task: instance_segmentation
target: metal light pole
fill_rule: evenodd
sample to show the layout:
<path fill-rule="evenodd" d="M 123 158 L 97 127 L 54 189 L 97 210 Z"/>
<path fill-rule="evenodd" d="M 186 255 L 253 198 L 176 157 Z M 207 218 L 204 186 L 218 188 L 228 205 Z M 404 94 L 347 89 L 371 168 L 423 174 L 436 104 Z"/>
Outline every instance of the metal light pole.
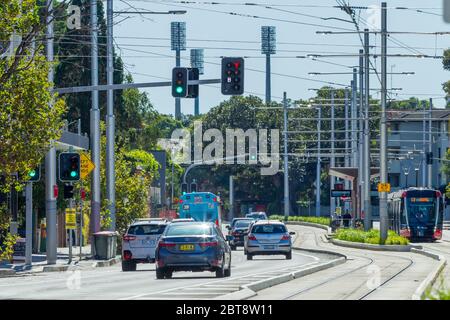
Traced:
<path fill-rule="evenodd" d="M 114 101 L 113 89 L 107 90 L 107 105 L 106 128 L 106 199 L 107 197 L 111 221 L 110 230 L 115 232 L 116 226 L 115 179 L 115 130 Z M 113 82 L 114 69 L 113 60 L 113 0 L 107 0 L 107 84 L 112 86 Z"/>
<path fill-rule="evenodd" d="M 334 90 L 332 87 L 330 91 L 331 97 L 330 101 L 331 103 L 331 154 L 330 165 L 331 167 L 335 167 L 335 122 L 334 118 L 335 114 L 334 95 Z M 335 198 L 331 196 L 331 192 L 330 194 L 330 206 L 331 214 L 334 215 L 336 208 Z M 330 189 L 333 190 L 335 185 L 335 178 L 334 176 L 330 176 Z"/>
<path fill-rule="evenodd" d="M 289 183 L 288 160 L 288 153 L 287 132 L 288 128 L 287 121 L 287 95 L 285 91 L 283 94 L 283 100 L 284 122 L 284 130 L 283 134 L 284 140 L 284 215 L 286 219 L 288 218 L 289 214 Z"/>
<path fill-rule="evenodd" d="M 425 101 L 422 101 L 423 120 L 422 122 L 423 126 L 422 135 L 422 179 L 421 187 L 425 187 L 427 183 L 426 173 L 426 105 Z"/>
<path fill-rule="evenodd" d="M 386 111 L 387 85 L 387 77 L 386 73 L 387 63 L 387 9 L 386 2 L 382 2 L 381 15 L 382 13 L 381 22 L 381 99 L 381 110 L 380 133 L 380 182 L 384 184 L 388 182 L 387 136 Z M 381 244 L 385 243 L 387 237 L 389 224 L 387 205 L 387 192 L 379 192 L 380 222 L 380 240 Z"/>
<path fill-rule="evenodd" d="M 359 50 L 359 85 L 360 83 L 359 92 L 359 142 L 358 147 L 359 159 L 358 157 L 359 163 L 358 177 L 359 179 L 359 210 L 358 214 L 361 219 L 361 213 L 365 212 L 364 201 L 364 168 L 363 170 L 364 162 L 364 146 L 363 141 L 364 133 L 363 135 L 364 121 L 363 123 L 364 115 L 363 109 L 364 103 L 364 65 L 363 50 Z"/>
<path fill-rule="evenodd" d="M 352 129 L 351 136 L 352 156 L 352 160 L 351 167 L 357 167 L 358 163 L 358 149 L 357 142 L 358 144 L 357 137 L 357 103 L 356 98 L 357 92 L 357 70 L 355 67 L 353 70 L 353 79 L 351 82 L 352 93 L 351 96 L 351 131 Z"/>
<path fill-rule="evenodd" d="M 345 88 L 344 91 L 345 96 L 344 101 L 344 109 L 345 117 L 344 115 L 345 121 L 345 154 L 344 163 L 345 167 L 349 167 L 350 165 L 350 154 L 348 153 L 349 145 L 349 117 L 348 119 L 349 113 L 349 95 L 348 88 Z M 348 187 L 348 183 L 346 183 L 346 187 Z"/>
<path fill-rule="evenodd" d="M 365 216 L 364 223 L 366 231 L 370 229 L 372 222 L 372 216 L 370 198 L 370 192 L 371 187 L 370 180 L 371 169 L 370 148 L 370 142 L 369 113 L 370 93 L 369 76 L 370 78 L 369 69 L 369 30 L 365 28 L 364 33 L 364 67 L 365 83 L 364 108 L 365 112 L 364 117 L 364 162 L 363 166 L 364 174 L 364 208 Z"/>
<path fill-rule="evenodd" d="M 432 104 L 433 106 L 432 98 L 430 98 L 429 103 L 430 104 L 429 109 L 429 125 L 428 129 L 429 135 L 428 147 L 428 151 L 430 154 L 431 157 L 432 149 Z M 428 188 L 432 188 L 433 179 L 432 170 L 432 159 L 429 160 L 431 161 L 427 164 L 428 166 Z"/>
<path fill-rule="evenodd" d="M 319 105 L 317 109 L 318 113 L 317 130 L 318 134 L 317 149 L 317 154 L 316 175 L 316 216 L 320 216 L 321 214 L 321 205 L 320 200 L 321 194 L 320 189 L 321 191 L 321 178 L 320 180 L 321 172 L 321 159 L 320 155 L 321 151 L 321 106 Z"/>
<path fill-rule="evenodd" d="M 190 53 L 191 63 L 191 67 L 194 68 L 198 68 L 199 70 L 199 75 L 203 75 L 204 73 L 204 49 L 191 49 Z M 196 116 L 200 115 L 199 106 L 199 97 L 198 95 L 195 99 L 194 114 Z"/>
<path fill-rule="evenodd" d="M 176 67 L 180 67 L 180 59 L 181 61 L 180 53 L 182 50 L 186 50 L 186 22 L 171 22 L 171 50 L 176 51 Z M 181 119 L 181 102 L 180 98 L 175 98 L 175 119 Z"/>
<path fill-rule="evenodd" d="M 92 177 L 91 200 L 91 217 L 90 224 L 91 234 L 100 231 L 100 158 L 100 121 L 99 98 L 99 92 L 95 90 L 91 91 L 92 99 L 92 105 L 90 113 L 90 126 L 92 147 L 91 148 L 92 160 L 95 166 Z M 91 26 L 91 86 L 98 86 L 98 35 L 97 0 L 91 0 L 90 5 L 91 10 L 90 14 Z M 92 251 L 94 247 L 92 246 Z"/>
<path fill-rule="evenodd" d="M 266 55 L 266 87 L 265 100 L 266 104 L 271 102 L 271 54 L 276 54 L 276 30 L 275 26 L 261 26 L 261 53 Z"/>
<path fill-rule="evenodd" d="M 33 182 L 27 182 L 26 185 L 26 238 L 25 259 L 25 263 L 28 267 L 32 265 L 32 237 L 33 231 L 32 224 L 33 216 L 32 212 L 33 204 Z"/>
<path fill-rule="evenodd" d="M 45 160 L 45 187 L 46 209 L 46 228 L 47 233 L 46 244 L 46 256 L 48 264 L 56 264 L 57 256 L 57 230 L 56 226 L 57 224 L 56 219 L 57 209 L 55 193 L 56 179 L 56 150 L 51 141 L 52 146 L 46 155 Z M 46 23 L 47 23 L 46 35 L 47 39 L 47 61 L 52 64 L 54 60 L 54 31 L 53 8 L 53 0 L 47 0 L 48 12 L 52 12 L 52 16 L 48 15 Z M 50 67 L 48 73 L 48 79 L 50 83 L 54 83 L 54 71 L 53 67 Z"/>

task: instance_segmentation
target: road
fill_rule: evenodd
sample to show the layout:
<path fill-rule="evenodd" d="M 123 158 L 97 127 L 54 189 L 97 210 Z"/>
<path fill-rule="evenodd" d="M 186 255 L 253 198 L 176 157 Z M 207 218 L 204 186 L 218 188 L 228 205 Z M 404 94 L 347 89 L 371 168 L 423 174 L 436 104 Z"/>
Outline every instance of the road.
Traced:
<path fill-rule="evenodd" d="M 345 248 L 322 242 L 320 237 L 325 231 L 314 228 L 298 226 L 293 226 L 293 230 L 300 234 L 299 241 L 303 247 L 319 248 L 345 254 L 349 258 L 345 264 L 321 271 L 283 284 L 259 291 L 257 296 L 250 299 L 255 300 L 265 299 L 278 300 L 309 300 L 313 299 L 346 300 L 380 299 L 385 300 L 409 300 L 419 285 L 436 266 L 438 262 L 427 257 L 409 252 L 381 252 L 366 250 Z"/>
<path fill-rule="evenodd" d="M 156 280 L 154 264 L 139 264 L 137 272 L 122 272 L 120 265 L 89 270 L 78 269 L 74 271 L 62 272 L 42 273 L 0 279 L 0 299 L 185 299 L 210 299 L 239 290 L 240 285 L 275 276 L 285 269 L 294 270 L 301 267 L 320 263 L 332 258 L 327 255 L 293 252 L 292 260 L 285 260 L 284 256 L 257 256 L 251 261 L 247 261 L 241 247 L 232 253 L 232 274 L 230 278 L 216 279 L 214 273 L 208 272 L 175 272 L 172 279 Z"/>

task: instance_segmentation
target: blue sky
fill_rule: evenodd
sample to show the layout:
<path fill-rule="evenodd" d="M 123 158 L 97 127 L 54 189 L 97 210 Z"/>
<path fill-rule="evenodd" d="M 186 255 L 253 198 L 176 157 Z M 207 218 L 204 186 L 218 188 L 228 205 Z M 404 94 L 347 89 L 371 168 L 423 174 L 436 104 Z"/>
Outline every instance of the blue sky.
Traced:
<path fill-rule="evenodd" d="M 171 70 L 175 64 L 175 54 L 170 49 L 170 21 L 186 21 L 187 50 L 182 52 L 182 66 L 190 66 L 190 48 L 204 48 L 205 58 L 205 73 L 203 79 L 219 78 L 220 72 L 220 56 L 246 56 L 245 92 L 257 94 L 264 99 L 265 85 L 265 60 L 260 51 L 260 28 L 265 25 L 275 26 L 277 33 L 277 51 L 272 60 L 272 99 L 280 101 L 284 90 L 290 99 L 308 98 L 313 95 L 307 88 L 318 88 L 326 84 L 309 80 L 329 81 L 349 85 L 352 75 L 309 76 L 307 72 L 347 72 L 352 70 L 348 66 L 358 65 L 358 57 L 324 57 L 318 61 L 293 57 L 309 54 L 356 54 L 362 45 L 357 34 L 335 35 L 317 35 L 316 31 L 327 30 L 340 32 L 338 28 L 355 30 L 355 25 L 335 19 L 324 20 L 320 18 L 336 18 L 349 20 L 349 15 L 334 6 L 338 5 L 336 0 L 302 1 L 288 0 L 254 1 L 262 6 L 246 6 L 241 4 L 249 1 L 224 0 L 215 5 L 207 4 L 208 1 L 191 1 L 196 3 L 182 4 L 178 1 L 128 0 L 115 0 L 114 11 L 124 10 L 131 11 L 136 9 L 154 11 L 187 10 L 186 15 L 116 15 L 114 31 L 115 41 L 127 69 L 133 75 L 135 82 L 146 82 L 170 80 Z M 441 59 L 411 58 L 388 58 L 388 71 L 401 72 L 414 71 L 415 76 L 396 75 L 388 76 L 388 87 L 402 87 L 397 99 L 405 99 L 411 96 L 434 99 L 435 106 L 444 107 L 445 101 L 441 84 L 450 78 L 450 72 L 443 70 Z M 442 0 L 400 0 L 388 2 L 388 31 L 412 31 L 425 32 L 450 31 L 450 25 L 444 22 L 442 16 Z M 450 46 L 449 35 L 416 35 L 394 34 L 388 42 L 388 54 L 413 54 L 442 55 L 442 50 Z M 170 87 L 148 89 L 149 96 L 158 111 L 167 114 L 174 114 L 174 100 L 171 95 Z M 229 97 L 221 95 L 219 84 L 200 87 L 200 112 L 204 113 Z M 375 10 L 357 10 L 361 30 L 367 27 L 366 22 L 378 21 Z M 182 110 L 183 114 L 192 114 L 194 109 L 193 99 L 182 99 Z M 371 45 L 375 45 L 373 52 L 380 53 L 380 35 L 370 35 Z M 380 5 L 380 1 L 350 1 L 350 5 L 359 6 Z M 371 75 L 371 88 L 381 88 L 376 75 Z M 228 12 L 261 17 L 257 18 L 227 14 Z M 372 60 L 379 71 L 380 58 Z M 404 6 L 410 9 L 397 9 Z"/>

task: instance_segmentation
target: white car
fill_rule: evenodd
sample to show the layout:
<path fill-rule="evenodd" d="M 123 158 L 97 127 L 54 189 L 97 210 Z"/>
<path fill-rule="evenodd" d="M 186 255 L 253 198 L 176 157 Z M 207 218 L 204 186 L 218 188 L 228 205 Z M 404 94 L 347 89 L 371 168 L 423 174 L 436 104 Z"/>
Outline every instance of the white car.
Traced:
<path fill-rule="evenodd" d="M 122 271 L 135 271 L 137 263 L 153 263 L 155 260 L 155 252 L 158 241 L 169 222 L 165 220 L 155 220 L 143 219 L 134 221 L 128 228 L 128 229 L 122 240 Z"/>

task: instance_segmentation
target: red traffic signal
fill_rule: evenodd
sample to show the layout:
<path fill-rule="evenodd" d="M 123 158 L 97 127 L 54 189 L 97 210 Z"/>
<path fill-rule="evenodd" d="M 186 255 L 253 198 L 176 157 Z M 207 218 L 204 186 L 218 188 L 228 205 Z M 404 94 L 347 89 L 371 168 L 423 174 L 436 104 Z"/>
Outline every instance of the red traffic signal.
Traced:
<path fill-rule="evenodd" d="M 222 60 L 222 69 L 221 86 L 221 90 L 222 94 L 227 95 L 242 95 L 244 92 L 244 59 L 240 57 L 223 57 Z"/>

